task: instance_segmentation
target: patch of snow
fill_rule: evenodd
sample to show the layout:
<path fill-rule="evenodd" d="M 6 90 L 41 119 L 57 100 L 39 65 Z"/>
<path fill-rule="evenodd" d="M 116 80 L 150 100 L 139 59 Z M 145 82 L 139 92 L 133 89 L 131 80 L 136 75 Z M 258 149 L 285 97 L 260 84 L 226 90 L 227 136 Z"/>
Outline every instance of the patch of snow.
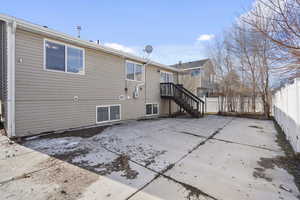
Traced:
<path fill-rule="evenodd" d="M 61 138 L 45 138 L 38 140 L 33 140 L 25 142 L 25 146 L 50 155 L 62 154 L 68 152 L 74 151 L 80 149 L 81 147 L 80 143 L 82 140 L 82 138 L 76 137 L 65 137 Z"/>
<path fill-rule="evenodd" d="M 108 163 L 115 159 L 117 155 L 126 155 L 131 160 L 157 171 L 160 171 L 171 165 L 205 139 L 180 133 L 180 131 L 193 131 L 196 133 L 209 135 L 229 120 L 229 118 L 220 117 L 206 117 L 208 118 L 194 119 L 181 118 L 173 119 L 166 119 L 142 121 L 134 121 L 105 129 L 101 134 L 86 138 L 76 137 L 48 138 L 27 141 L 25 145 L 36 150 L 52 155 L 61 155 L 73 153 L 71 162 L 75 164 L 83 163 L 84 165 L 93 167 L 102 163 Z"/>

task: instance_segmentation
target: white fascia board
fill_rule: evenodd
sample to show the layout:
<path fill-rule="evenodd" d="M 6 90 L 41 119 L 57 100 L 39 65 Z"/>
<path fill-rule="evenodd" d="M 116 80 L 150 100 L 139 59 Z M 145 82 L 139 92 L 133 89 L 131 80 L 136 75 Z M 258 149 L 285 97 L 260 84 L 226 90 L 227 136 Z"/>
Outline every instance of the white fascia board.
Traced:
<path fill-rule="evenodd" d="M 192 68 L 182 69 L 182 71 L 187 71 L 195 69 L 203 69 L 205 67 L 196 67 Z"/>
<path fill-rule="evenodd" d="M 9 21 L 9 19 L 6 23 L 7 31 L 7 133 L 9 138 L 14 137 L 16 136 L 15 131 L 15 41 L 16 25 L 16 21 L 13 20 Z"/>
<path fill-rule="evenodd" d="M 17 24 L 18 28 L 35 33 L 40 34 L 54 38 L 62 40 L 69 42 L 89 48 L 102 51 L 111 54 L 115 55 L 120 56 L 126 59 L 130 59 L 144 63 L 147 63 L 155 66 L 173 71 L 179 71 L 178 69 L 165 65 L 152 61 L 149 62 L 149 60 L 140 57 L 124 52 L 107 47 L 103 45 L 96 44 L 92 42 L 86 41 L 79 38 L 73 37 L 64 33 L 59 32 L 45 27 L 28 22 L 24 20 L 18 19 L 17 18 L 1 14 L 0 15 L 0 19 L 7 21 L 11 20 L 15 20 Z"/>

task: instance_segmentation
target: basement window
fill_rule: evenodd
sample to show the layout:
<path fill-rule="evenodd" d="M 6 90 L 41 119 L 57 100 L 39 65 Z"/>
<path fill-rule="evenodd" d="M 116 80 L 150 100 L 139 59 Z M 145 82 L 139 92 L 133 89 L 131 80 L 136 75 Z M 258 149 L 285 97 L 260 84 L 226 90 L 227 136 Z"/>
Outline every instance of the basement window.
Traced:
<path fill-rule="evenodd" d="M 142 82 L 143 80 L 143 70 L 144 72 L 143 66 L 142 64 L 133 62 L 131 61 L 126 61 L 125 66 L 126 64 L 126 80 L 137 81 Z"/>
<path fill-rule="evenodd" d="M 146 115 L 157 115 L 159 112 L 159 108 L 158 104 L 154 103 L 154 104 L 152 103 L 148 103 L 150 104 L 146 104 Z"/>
<path fill-rule="evenodd" d="M 44 67 L 46 70 L 57 71 L 76 74 L 84 74 L 84 49 L 65 44 L 63 43 L 46 40 L 44 42 Z"/>
<path fill-rule="evenodd" d="M 101 105 L 96 107 L 96 122 L 99 123 L 108 122 L 117 121 L 121 119 L 121 105 Z"/>

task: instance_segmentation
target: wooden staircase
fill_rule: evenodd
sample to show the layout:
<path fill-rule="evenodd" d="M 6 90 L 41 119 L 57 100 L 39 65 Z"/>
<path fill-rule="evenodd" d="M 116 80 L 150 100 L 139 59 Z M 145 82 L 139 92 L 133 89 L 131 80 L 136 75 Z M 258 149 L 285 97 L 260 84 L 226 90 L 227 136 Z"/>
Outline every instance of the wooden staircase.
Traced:
<path fill-rule="evenodd" d="M 174 102 L 182 108 L 193 117 L 194 117 L 198 118 L 203 116 L 204 114 L 204 105 L 205 105 L 204 101 L 192 93 L 181 85 L 172 83 L 171 82 L 169 83 L 161 83 L 160 86 L 160 90 L 161 98 L 173 100 Z"/>

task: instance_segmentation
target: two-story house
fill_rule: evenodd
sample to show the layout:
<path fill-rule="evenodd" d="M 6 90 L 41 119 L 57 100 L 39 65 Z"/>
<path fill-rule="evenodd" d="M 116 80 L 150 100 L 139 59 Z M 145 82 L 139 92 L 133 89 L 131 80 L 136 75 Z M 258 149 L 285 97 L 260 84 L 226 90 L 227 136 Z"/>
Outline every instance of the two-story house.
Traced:
<path fill-rule="evenodd" d="M 213 65 L 210 59 L 205 59 L 196 61 L 191 62 L 187 62 L 185 63 L 179 62 L 178 64 L 172 65 L 170 66 L 180 70 L 179 77 L 178 75 L 178 80 L 179 84 L 181 84 L 186 88 L 191 91 L 196 95 L 199 97 L 208 96 L 212 94 L 215 90 L 215 81 L 216 83 L 215 77 L 215 73 Z"/>

